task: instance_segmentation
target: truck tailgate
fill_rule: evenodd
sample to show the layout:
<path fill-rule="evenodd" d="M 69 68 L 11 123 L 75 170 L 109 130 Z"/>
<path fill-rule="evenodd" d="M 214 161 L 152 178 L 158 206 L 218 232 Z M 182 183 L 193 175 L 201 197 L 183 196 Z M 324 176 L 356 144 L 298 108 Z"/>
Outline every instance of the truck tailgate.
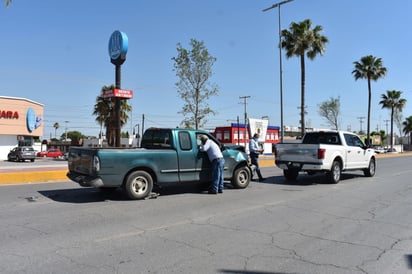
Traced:
<path fill-rule="evenodd" d="M 305 162 L 310 162 L 315 163 L 319 161 L 318 156 L 318 151 L 319 145 L 307 144 L 303 144 L 299 143 L 293 144 L 281 144 L 277 146 L 276 151 L 276 161 Z"/>
<path fill-rule="evenodd" d="M 91 175 L 94 173 L 93 164 L 93 157 L 95 154 L 95 150 L 91 149 L 80 148 L 72 147 L 71 149 L 70 147 L 68 166 L 69 171 L 73 172 L 87 175 Z"/>

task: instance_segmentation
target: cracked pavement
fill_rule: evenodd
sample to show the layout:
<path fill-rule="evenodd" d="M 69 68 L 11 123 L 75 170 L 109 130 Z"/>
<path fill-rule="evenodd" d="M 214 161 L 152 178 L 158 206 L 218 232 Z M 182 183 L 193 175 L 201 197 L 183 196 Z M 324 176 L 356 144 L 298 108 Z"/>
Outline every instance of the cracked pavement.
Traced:
<path fill-rule="evenodd" d="M 128 201 L 122 192 L 103 193 L 96 189 L 80 188 L 69 182 L 48 184 L 9 186 L 0 186 L 0 273 L 256 273 L 411 273 L 412 241 L 412 186 L 410 182 L 412 157 L 378 159 L 378 171 L 374 178 L 364 178 L 360 172 L 348 173 L 338 185 L 325 184 L 321 176 L 301 176 L 297 182 L 290 184 L 284 180 L 279 169 L 263 167 L 262 172 L 268 179 L 263 183 L 252 182 L 250 187 L 244 190 L 226 189 L 222 195 L 207 195 L 191 187 L 169 188 L 161 190 L 158 199 L 139 201 Z"/>

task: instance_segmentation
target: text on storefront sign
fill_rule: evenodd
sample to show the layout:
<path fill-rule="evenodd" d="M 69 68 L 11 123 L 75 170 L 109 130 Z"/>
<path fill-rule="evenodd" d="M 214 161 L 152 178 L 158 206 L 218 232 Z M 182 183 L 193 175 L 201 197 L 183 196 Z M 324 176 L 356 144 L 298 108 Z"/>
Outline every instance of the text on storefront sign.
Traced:
<path fill-rule="evenodd" d="M 18 119 L 19 117 L 19 113 L 16 111 L 10 111 L 4 110 L 0 110 L 0 118 L 7 119 Z"/>

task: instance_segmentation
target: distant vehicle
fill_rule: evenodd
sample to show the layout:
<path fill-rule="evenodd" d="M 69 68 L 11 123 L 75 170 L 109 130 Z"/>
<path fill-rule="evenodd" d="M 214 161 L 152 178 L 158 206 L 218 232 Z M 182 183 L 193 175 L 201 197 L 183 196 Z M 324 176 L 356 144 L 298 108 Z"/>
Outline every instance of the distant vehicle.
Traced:
<path fill-rule="evenodd" d="M 63 152 L 59 149 L 51 149 L 47 151 L 42 151 L 37 153 L 37 157 L 47 157 L 56 158 L 61 157 L 63 156 Z"/>
<path fill-rule="evenodd" d="M 33 148 L 34 147 L 24 146 L 20 146 L 22 147 L 17 147 L 13 149 L 8 153 L 8 158 L 7 156 L 8 161 L 13 161 L 13 160 L 18 162 L 22 161 L 29 160 L 32 162 L 36 161 L 35 160 L 36 154 Z"/>
<path fill-rule="evenodd" d="M 376 164 L 375 155 L 375 150 L 366 146 L 358 136 L 352 133 L 343 131 L 320 131 L 318 132 L 307 132 L 304 136 L 301 143 L 281 143 L 276 145 L 275 156 L 276 167 L 283 169 L 284 176 L 287 180 L 292 181 L 296 180 L 300 171 L 307 172 L 308 174 L 325 173 L 328 177 L 331 183 L 338 183 L 341 177 L 341 172 L 348 170 L 362 170 L 367 178 L 375 175 Z"/>
<path fill-rule="evenodd" d="M 375 153 L 380 154 L 388 152 L 386 151 L 388 150 L 382 147 L 376 147 L 374 148 L 375 152 Z"/>

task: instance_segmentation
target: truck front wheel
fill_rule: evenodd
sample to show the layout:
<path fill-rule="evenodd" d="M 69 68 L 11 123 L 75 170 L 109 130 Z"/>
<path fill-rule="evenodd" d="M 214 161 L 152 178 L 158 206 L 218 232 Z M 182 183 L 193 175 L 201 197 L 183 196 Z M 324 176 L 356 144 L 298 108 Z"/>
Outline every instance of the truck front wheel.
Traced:
<path fill-rule="evenodd" d="M 237 168 L 235 171 L 231 182 L 234 187 L 239 189 L 240 188 L 245 188 L 249 185 L 251 178 L 251 173 L 248 167 L 246 166 L 242 166 L 244 167 Z"/>
<path fill-rule="evenodd" d="M 369 164 L 368 168 L 366 169 L 364 169 L 364 175 L 367 177 L 373 177 L 375 175 L 376 167 L 376 163 L 375 158 L 371 158 Z"/>
<path fill-rule="evenodd" d="M 341 173 L 341 165 L 339 161 L 334 161 L 332 165 L 332 166 L 331 170 L 327 174 L 331 183 L 336 184 L 340 181 Z"/>
<path fill-rule="evenodd" d="M 138 200 L 146 198 L 151 192 L 153 187 L 153 181 L 152 177 L 148 172 L 142 171 L 133 171 L 127 178 L 127 180 L 124 186 L 124 188 L 129 198 L 134 200 Z"/>

